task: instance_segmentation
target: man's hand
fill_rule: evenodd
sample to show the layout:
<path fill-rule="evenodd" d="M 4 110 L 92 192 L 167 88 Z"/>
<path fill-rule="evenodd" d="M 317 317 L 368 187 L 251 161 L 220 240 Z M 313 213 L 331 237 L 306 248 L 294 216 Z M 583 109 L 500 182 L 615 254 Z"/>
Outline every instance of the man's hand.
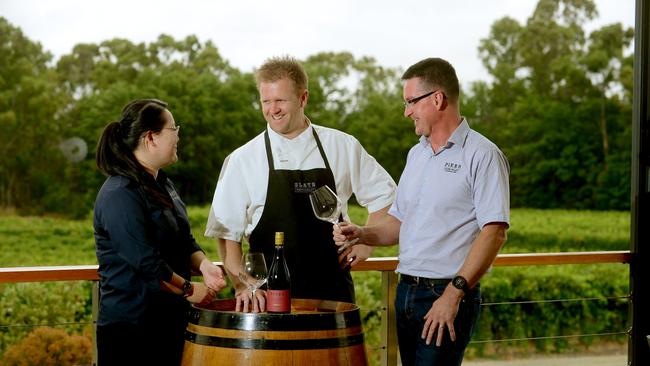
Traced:
<path fill-rule="evenodd" d="M 421 337 L 426 340 L 426 345 L 430 344 L 435 333 L 437 335 L 436 342 L 436 346 L 441 346 L 445 330 L 449 332 L 452 341 L 456 340 L 454 325 L 454 321 L 457 315 L 459 309 L 459 305 L 463 295 L 463 291 L 455 288 L 450 284 L 436 301 L 434 301 L 431 308 L 424 317 L 425 321 Z"/>
<path fill-rule="evenodd" d="M 348 222 L 342 222 L 337 225 L 333 225 L 333 238 L 337 246 L 341 246 L 347 241 L 351 241 L 355 239 L 360 239 L 363 232 L 363 228 Z"/>

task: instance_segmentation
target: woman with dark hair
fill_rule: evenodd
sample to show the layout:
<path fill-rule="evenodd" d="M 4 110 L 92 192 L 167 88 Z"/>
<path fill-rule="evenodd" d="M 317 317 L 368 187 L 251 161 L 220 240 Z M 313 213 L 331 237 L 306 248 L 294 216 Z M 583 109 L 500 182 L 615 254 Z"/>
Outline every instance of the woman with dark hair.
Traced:
<path fill-rule="evenodd" d="M 217 292 L 226 286 L 222 269 L 210 262 L 192 236 L 185 206 L 172 183 L 161 169 L 177 161 L 177 147 L 179 127 L 164 102 L 153 99 L 141 99 L 129 103 L 122 111 L 120 121 L 111 123 L 106 126 L 98 143 L 96 158 L 97 168 L 108 176 L 97 196 L 94 211 L 94 232 L 100 279 L 100 301 L 96 335 L 99 365 L 179 365 L 181 360 L 189 303 L 203 304 L 212 301 Z M 202 273 L 205 283 L 190 282 L 192 270 Z"/>

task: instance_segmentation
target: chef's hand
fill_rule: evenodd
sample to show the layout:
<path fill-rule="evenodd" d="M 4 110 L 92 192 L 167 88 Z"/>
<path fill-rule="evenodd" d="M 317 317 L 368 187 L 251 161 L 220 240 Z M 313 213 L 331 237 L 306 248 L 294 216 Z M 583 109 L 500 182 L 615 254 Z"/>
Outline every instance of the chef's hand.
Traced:
<path fill-rule="evenodd" d="M 251 312 L 256 313 L 265 311 L 266 295 L 266 291 L 259 289 L 255 291 L 255 297 L 253 297 L 252 293 L 248 288 L 236 291 L 236 306 L 235 311 L 240 312 L 240 311 L 246 313 Z"/>

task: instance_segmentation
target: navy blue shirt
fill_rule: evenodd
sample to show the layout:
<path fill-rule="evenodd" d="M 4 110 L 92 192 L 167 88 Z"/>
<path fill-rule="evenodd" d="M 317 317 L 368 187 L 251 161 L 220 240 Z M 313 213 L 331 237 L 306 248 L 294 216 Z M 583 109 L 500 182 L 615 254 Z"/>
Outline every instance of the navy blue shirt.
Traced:
<path fill-rule="evenodd" d="M 96 198 L 94 213 L 94 232 L 100 279 L 100 305 L 97 325 L 104 325 L 119 322 L 140 323 L 154 321 L 160 317 L 184 317 L 189 303 L 181 296 L 164 292 L 160 287 L 160 280 L 170 282 L 172 271 L 189 280 L 191 273 L 191 254 L 201 250 L 191 233 L 185 206 L 172 183 L 161 170 L 156 181 L 163 190 L 168 192 L 174 204 L 174 208 L 168 208 L 150 199 L 139 184 L 129 178 L 121 176 L 112 176 L 106 179 Z"/>

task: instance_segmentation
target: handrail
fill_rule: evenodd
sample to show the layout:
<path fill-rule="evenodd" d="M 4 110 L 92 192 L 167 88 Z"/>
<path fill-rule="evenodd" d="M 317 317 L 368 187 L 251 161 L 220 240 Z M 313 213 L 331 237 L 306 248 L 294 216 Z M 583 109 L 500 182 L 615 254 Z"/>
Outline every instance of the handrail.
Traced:
<path fill-rule="evenodd" d="M 381 327 L 380 331 L 381 339 L 380 353 L 381 357 L 381 365 L 393 365 L 397 364 L 396 331 L 394 323 L 395 311 L 393 304 L 395 296 L 395 289 L 398 279 L 398 275 L 394 272 L 398 264 L 398 257 L 373 257 L 354 266 L 352 271 L 380 271 L 382 276 L 381 295 Z M 93 322 L 97 315 L 99 294 L 98 285 L 98 265 L 75 265 L 69 266 L 12 267 L 8 268 L 0 268 L 0 283 L 63 281 L 94 281 L 92 298 L 93 306 Z M 633 257 L 631 251 L 599 251 L 595 252 L 567 252 L 543 253 L 499 254 L 494 262 L 493 266 L 565 265 L 570 264 L 619 263 L 630 263 Z M 93 344 L 93 360 L 96 360 L 96 348 Z M 214 263 L 222 266 L 221 262 Z"/>
<path fill-rule="evenodd" d="M 567 252 L 543 253 L 499 254 L 494 262 L 494 266 L 560 265 L 573 264 L 618 263 L 630 263 L 632 256 L 630 251 L 598 251 L 594 252 Z M 65 281 L 84 280 L 95 281 L 100 280 L 97 273 L 98 265 L 75 265 L 73 266 L 51 266 L 29 267 L 16 267 L 0 268 L 0 283 L 34 282 Z M 397 257 L 373 257 L 352 267 L 352 271 L 394 271 L 398 263 Z M 221 264 L 219 261 L 214 263 Z"/>
<path fill-rule="evenodd" d="M 86 280 L 93 281 L 100 280 L 97 271 L 99 265 L 72 265 L 68 266 L 48 266 L 20 267 L 0 268 L 0 283 L 33 282 L 64 281 Z"/>

